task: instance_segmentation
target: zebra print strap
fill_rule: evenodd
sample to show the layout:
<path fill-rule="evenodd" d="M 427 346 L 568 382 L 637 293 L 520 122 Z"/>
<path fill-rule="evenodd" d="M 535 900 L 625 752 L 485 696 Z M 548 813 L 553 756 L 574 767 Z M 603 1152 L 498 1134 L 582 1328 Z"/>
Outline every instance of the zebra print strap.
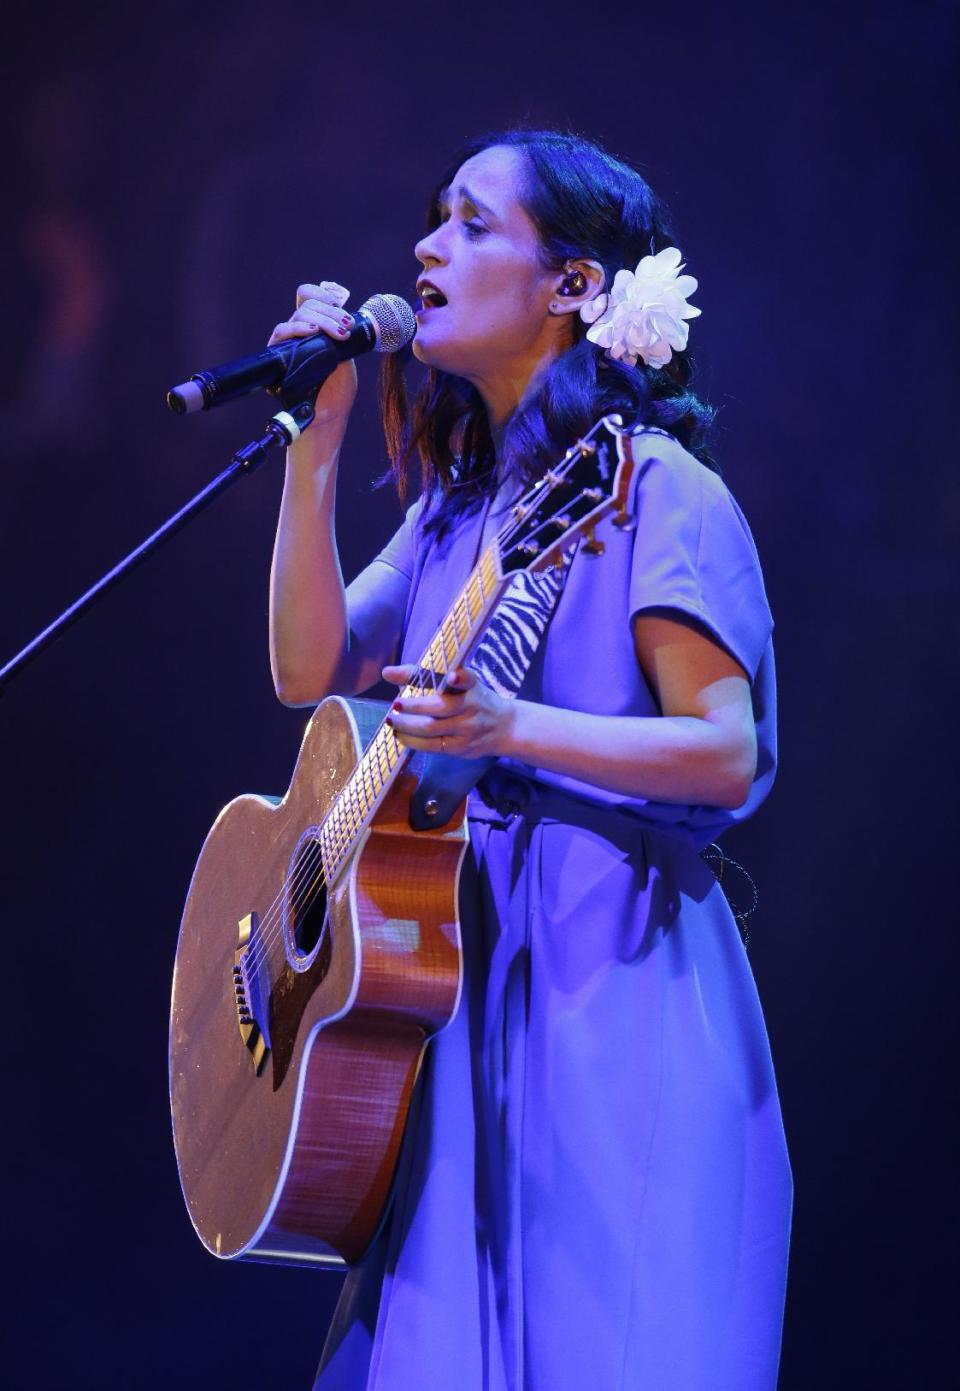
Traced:
<path fill-rule="evenodd" d="M 501 597 L 484 635 L 468 665 L 478 678 L 504 698 L 516 697 L 559 599 L 573 555 L 572 550 L 564 555 L 561 563 L 538 575 L 520 572 Z M 494 758 L 464 759 L 454 755 L 425 754 L 419 783 L 411 799 L 409 817 L 412 829 L 419 830 L 445 825 L 462 800 L 495 763 Z"/>
<path fill-rule="evenodd" d="M 573 553 L 569 551 L 562 556 L 562 562 L 537 575 L 525 571 L 517 574 L 497 605 L 486 632 L 468 665 L 480 679 L 503 698 L 516 697 L 562 591 Z"/>

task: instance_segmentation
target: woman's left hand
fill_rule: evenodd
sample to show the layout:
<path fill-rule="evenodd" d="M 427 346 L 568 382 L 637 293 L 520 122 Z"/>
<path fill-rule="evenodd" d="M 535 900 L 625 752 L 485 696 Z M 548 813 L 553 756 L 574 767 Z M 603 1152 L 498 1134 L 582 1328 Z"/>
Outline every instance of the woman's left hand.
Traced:
<path fill-rule="evenodd" d="M 501 697 L 480 681 L 469 669 L 459 668 L 450 675 L 449 685 L 444 693 L 429 691 L 421 695 L 400 697 L 393 703 L 387 719 L 400 743 L 412 749 L 470 758 L 501 755 L 507 752 L 516 702 Z M 385 680 L 402 687 L 410 681 L 416 670 L 414 665 L 385 666 L 382 673 Z"/>

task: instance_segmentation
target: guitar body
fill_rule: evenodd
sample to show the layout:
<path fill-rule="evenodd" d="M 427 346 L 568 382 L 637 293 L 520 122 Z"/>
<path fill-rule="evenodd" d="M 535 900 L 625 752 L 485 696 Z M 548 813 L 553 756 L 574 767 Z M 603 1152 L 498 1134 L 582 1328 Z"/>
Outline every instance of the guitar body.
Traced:
<path fill-rule="evenodd" d="M 301 1263 L 349 1263 L 360 1257 L 376 1233 L 388 1198 L 414 1082 L 429 1038 L 449 1023 L 457 1007 L 463 975 L 456 891 L 468 834 L 463 810 L 443 828 L 413 833 L 408 822 L 409 799 L 417 779 L 408 768 L 398 777 L 328 894 L 322 880 L 316 830 L 353 771 L 384 710 L 376 704 L 332 697 L 318 708 L 308 725 L 290 787 L 281 801 L 246 795 L 225 806 L 206 839 L 190 885 L 176 955 L 170 1024 L 170 1091 L 175 1147 L 183 1192 L 195 1229 L 208 1250 L 221 1257 Z"/>
<path fill-rule="evenodd" d="M 361 1256 L 375 1235 L 387 1203 L 416 1077 L 428 1039 L 450 1022 L 458 1006 L 463 970 L 457 903 L 458 880 L 467 842 L 465 804 L 442 826 L 457 780 L 435 797 L 432 780 L 415 806 L 419 830 L 410 828 L 411 802 L 422 760 L 401 745 L 377 704 L 332 698 L 322 703 L 309 722 L 291 784 L 283 800 L 244 796 L 226 806 L 207 837 L 191 883 L 177 948 L 170 1026 L 170 1092 L 175 1146 L 183 1193 L 203 1245 L 218 1256 L 298 1263 L 351 1263 Z M 633 526 L 626 504 L 634 463 L 630 434 L 616 415 L 602 419 L 516 502 L 499 534 L 484 549 L 403 690 L 404 697 L 445 690 L 450 675 L 478 645 L 513 573 L 544 571 L 581 537 L 585 554 L 603 554 L 592 528 L 608 515 L 619 528 Z"/>

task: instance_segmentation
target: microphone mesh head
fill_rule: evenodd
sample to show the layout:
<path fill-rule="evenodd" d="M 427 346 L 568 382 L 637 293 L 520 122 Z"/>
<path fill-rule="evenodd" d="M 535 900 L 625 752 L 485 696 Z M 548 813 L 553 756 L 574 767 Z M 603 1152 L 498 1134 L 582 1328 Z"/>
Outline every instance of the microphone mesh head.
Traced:
<path fill-rule="evenodd" d="M 416 321 L 410 305 L 400 297 L 390 294 L 377 294 L 368 299 L 360 308 L 374 323 L 376 338 L 375 351 L 380 352 L 393 352 L 410 342 L 416 331 Z"/>

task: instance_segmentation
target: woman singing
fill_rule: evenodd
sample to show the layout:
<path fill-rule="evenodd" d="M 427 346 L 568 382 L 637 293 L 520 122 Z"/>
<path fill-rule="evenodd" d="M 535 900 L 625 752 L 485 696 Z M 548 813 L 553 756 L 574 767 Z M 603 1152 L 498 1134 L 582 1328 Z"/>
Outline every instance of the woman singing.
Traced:
<path fill-rule="evenodd" d="M 641 176 L 590 142 L 556 132 L 511 132 L 472 143 L 443 175 L 416 256 L 422 267 L 413 355 L 429 369 L 423 389 L 408 403 L 400 354 L 386 361 L 384 421 L 401 493 L 422 479 L 422 493 L 385 549 L 345 590 L 333 532 L 337 463 L 357 385 L 353 364 L 342 365 L 320 391 L 315 424 L 290 450 L 272 577 L 272 661 L 278 695 L 296 706 L 369 689 L 382 675 L 403 688 L 444 612 L 513 501 L 603 415 L 616 411 L 636 430 L 632 531 L 602 524 L 603 560 L 575 552 L 515 698 L 464 668 L 448 691 L 398 699 L 389 717 L 400 740 L 413 749 L 496 760 L 469 799 L 470 846 L 460 888 L 466 979 L 457 1016 L 429 1047 L 387 1226 L 345 1285 L 315 1384 L 328 1391 L 772 1391 L 776 1383 L 790 1218 L 791 1180 L 764 1022 L 736 922 L 702 850 L 767 796 L 776 764 L 771 618 L 751 533 L 707 452 L 711 412 L 691 393 L 687 333 L 696 283 L 682 269 L 660 206 Z M 300 287 L 295 314 L 272 337 L 347 333 L 346 291 L 328 282 Z"/>

